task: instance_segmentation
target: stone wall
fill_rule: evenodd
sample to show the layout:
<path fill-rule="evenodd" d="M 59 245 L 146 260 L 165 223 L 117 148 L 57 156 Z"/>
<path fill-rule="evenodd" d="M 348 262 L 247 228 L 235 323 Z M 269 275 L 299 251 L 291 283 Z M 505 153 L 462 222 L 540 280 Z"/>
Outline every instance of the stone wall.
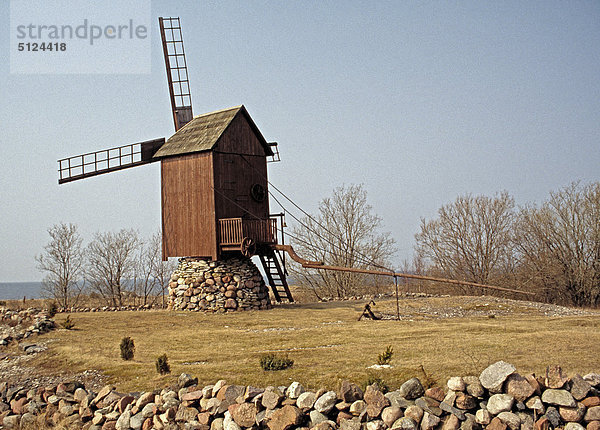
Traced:
<path fill-rule="evenodd" d="M 269 293 L 260 272 L 254 263 L 250 259 L 241 257 L 214 261 L 208 261 L 191 258 L 182 258 L 172 276 L 169 285 L 169 309 L 178 310 L 205 311 L 219 312 L 267 309 L 271 308 Z"/>
<path fill-rule="evenodd" d="M 225 430 L 337 430 L 549 430 L 553 429 L 576 430 L 600 430 L 600 374 L 595 373 L 567 378 L 558 367 L 549 368 L 545 376 L 520 375 L 512 365 L 501 361 L 487 367 L 479 376 L 451 377 L 444 387 L 424 387 L 416 377 L 403 383 L 398 390 L 385 393 L 375 383 L 364 390 L 356 384 L 344 381 L 335 390 L 324 388 L 310 391 L 296 381 L 287 386 L 261 388 L 231 384 L 221 380 L 209 386 L 198 386 L 198 379 L 182 373 L 176 386 L 150 392 L 125 394 L 119 393 L 110 385 L 96 392 L 74 382 L 42 387 L 13 387 L 0 381 L 0 426 L 6 429 L 59 427 L 92 430 L 148 430 L 152 429 Z"/>
<path fill-rule="evenodd" d="M 45 311 L 33 308 L 18 311 L 0 307 L 0 346 L 5 346 L 14 341 L 19 342 L 32 336 L 48 332 L 56 328 L 56 324 Z M 23 347 L 24 351 L 27 348 Z"/>

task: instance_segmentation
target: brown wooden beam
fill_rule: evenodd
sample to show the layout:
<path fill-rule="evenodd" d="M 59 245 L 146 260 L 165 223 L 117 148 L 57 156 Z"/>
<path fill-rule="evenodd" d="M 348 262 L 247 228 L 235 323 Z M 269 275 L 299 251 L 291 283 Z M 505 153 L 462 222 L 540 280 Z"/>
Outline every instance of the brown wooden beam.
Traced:
<path fill-rule="evenodd" d="M 374 270 L 336 266 L 331 266 L 325 265 L 321 262 L 305 260 L 298 256 L 290 245 L 276 245 L 275 249 L 281 250 L 287 252 L 293 260 L 300 264 L 305 268 L 337 271 L 377 275 L 429 281 L 459 285 L 469 286 L 499 291 L 534 296 L 535 293 L 484 284 L 458 280 L 441 278 L 390 271 Z"/>

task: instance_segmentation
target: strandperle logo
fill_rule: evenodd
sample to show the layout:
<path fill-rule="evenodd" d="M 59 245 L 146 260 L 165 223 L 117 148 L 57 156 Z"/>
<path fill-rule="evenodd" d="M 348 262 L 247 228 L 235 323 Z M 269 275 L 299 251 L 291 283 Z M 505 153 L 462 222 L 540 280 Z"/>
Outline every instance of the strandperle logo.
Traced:
<path fill-rule="evenodd" d="M 148 29 L 146 25 L 136 24 L 132 18 L 126 24 L 106 25 L 98 25 L 94 23 L 90 23 L 88 19 L 84 19 L 82 23 L 78 25 L 34 24 L 33 23 L 16 25 L 16 38 L 22 40 L 30 40 L 40 41 L 44 40 L 61 41 L 66 41 L 75 39 L 88 40 L 90 45 L 93 45 L 95 40 L 104 39 L 112 39 L 116 40 L 131 39 L 146 39 L 148 36 Z"/>

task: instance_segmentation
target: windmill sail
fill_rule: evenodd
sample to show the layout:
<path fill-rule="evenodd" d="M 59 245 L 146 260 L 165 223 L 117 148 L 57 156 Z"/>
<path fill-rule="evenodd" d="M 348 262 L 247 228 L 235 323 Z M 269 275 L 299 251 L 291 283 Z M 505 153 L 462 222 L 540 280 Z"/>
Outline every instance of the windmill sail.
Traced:
<path fill-rule="evenodd" d="M 192 119 L 193 117 L 187 67 L 180 23 L 179 18 L 166 18 L 160 17 L 159 20 L 162 43 L 172 109 L 175 131 L 177 131 Z"/>
<path fill-rule="evenodd" d="M 154 140 L 136 143 L 80 155 L 58 160 L 59 166 L 59 184 L 124 169 L 157 161 L 153 156 L 156 152 L 165 142 L 164 138 Z"/>

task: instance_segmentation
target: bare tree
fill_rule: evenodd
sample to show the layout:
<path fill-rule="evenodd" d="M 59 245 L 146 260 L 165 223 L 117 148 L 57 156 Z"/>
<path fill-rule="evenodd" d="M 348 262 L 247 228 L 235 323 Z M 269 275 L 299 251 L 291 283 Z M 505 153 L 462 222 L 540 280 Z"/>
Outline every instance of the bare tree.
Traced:
<path fill-rule="evenodd" d="M 292 231 L 292 245 L 303 258 L 320 261 L 337 266 L 360 268 L 370 268 L 386 266 L 395 252 L 394 241 L 390 234 L 380 232 L 382 219 L 372 213 L 372 208 L 367 202 L 367 193 L 362 185 L 351 185 L 335 188 L 332 196 L 322 200 L 319 205 L 318 212 L 315 216 L 302 218 L 300 225 L 295 226 Z M 382 280 L 364 275 L 353 273 L 305 269 L 293 264 L 290 268 L 293 276 L 305 286 L 309 287 L 318 297 L 327 296 L 343 297 L 374 290 Z"/>
<path fill-rule="evenodd" d="M 123 294 L 127 288 L 127 284 L 133 277 L 135 272 L 136 256 L 140 243 L 137 231 L 123 229 L 117 232 L 96 233 L 92 241 L 87 247 L 88 263 L 86 272 L 92 288 L 96 291 L 108 302 L 115 306 L 121 306 L 123 302 Z"/>
<path fill-rule="evenodd" d="M 521 269 L 523 276 L 543 291 L 546 300 L 570 303 L 581 306 L 600 306 L 600 181 L 583 186 L 579 183 L 574 183 L 558 191 L 550 194 L 550 199 L 538 208 L 532 206 L 522 209 L 519 215 L 518 234 L 516 243 L 521 255 Z"/>
<path fill-rule="evenodd" d="M 167 261 L 162 261 L 162 237 L 160 232 L 156 232 L 148 241 L 141 242 L 136 257 L 136 261 L 133 282 L 135 292 L 142 300 L 143 305 L 155 303 L 159 293 L 162 297 L 162 305 L 165 306 L 165 299 L 166 289 L 172 273 L 175 269 L 177 263 L 175 260 Z"/>
<path fill-rule="evenodd" d="M 156 298 L 152 299 L 156 289 L 156 283 L 152 275 L 152 255 L 153 251 L 148 243 L 144 241 L 140 241 L 138 247 L 135 257 L 133 275 L 131 280 L 133 293 L 135 294 L 134 301 L 138 298 L 142 299 L 140 304 L 144 305 L 148 304 L 149 299 L 155 302 Z"/>
<path fill-rule="evenodd" d="M 156 286 L 156 291 L 160 290 L 162 298 L 162 304 L 163 308 L 166 306 L 165 299 L 167 291 L 168 283 L 172 274 L 177 266 L 177 261 L 172 259 L 173 260 L 162 261 L 162 236 L 160 231 L 152 236 L 149 242 L 148 251 L 148 256 L 151 269 L 151 273 Z"/>
<path fill-rule="evenodd" d="M 83 275 L 84 251 L 82 247 L 82 239 L 75 224 L 59 223 L 48 229 L 51 240 L 45 247 L 42 254 L 35 257 L 38 264 L 38 269 L 46 274 L 42 283 L 42 294 L 47 297 L 55 299 L 61 306 L 66 308 L 76 303 L 84 286 Z"/>
<path fill-rule="evenodd" d="M 415 235 L 417 257 L 429 261 L 430 269 L 445 277 L 481 283 L 496 281 L 506 274 L 514 259 L 514 252 L 512 246 L 512 237 L 515 219 L 514 200 L 507 192 L 503 192 L 492 198 L 484 196 L 460 196 L 452 203 L 442 206 L 438 212 L 438 218 L 428 221 L 421 219 L 421 231 Z"/>

